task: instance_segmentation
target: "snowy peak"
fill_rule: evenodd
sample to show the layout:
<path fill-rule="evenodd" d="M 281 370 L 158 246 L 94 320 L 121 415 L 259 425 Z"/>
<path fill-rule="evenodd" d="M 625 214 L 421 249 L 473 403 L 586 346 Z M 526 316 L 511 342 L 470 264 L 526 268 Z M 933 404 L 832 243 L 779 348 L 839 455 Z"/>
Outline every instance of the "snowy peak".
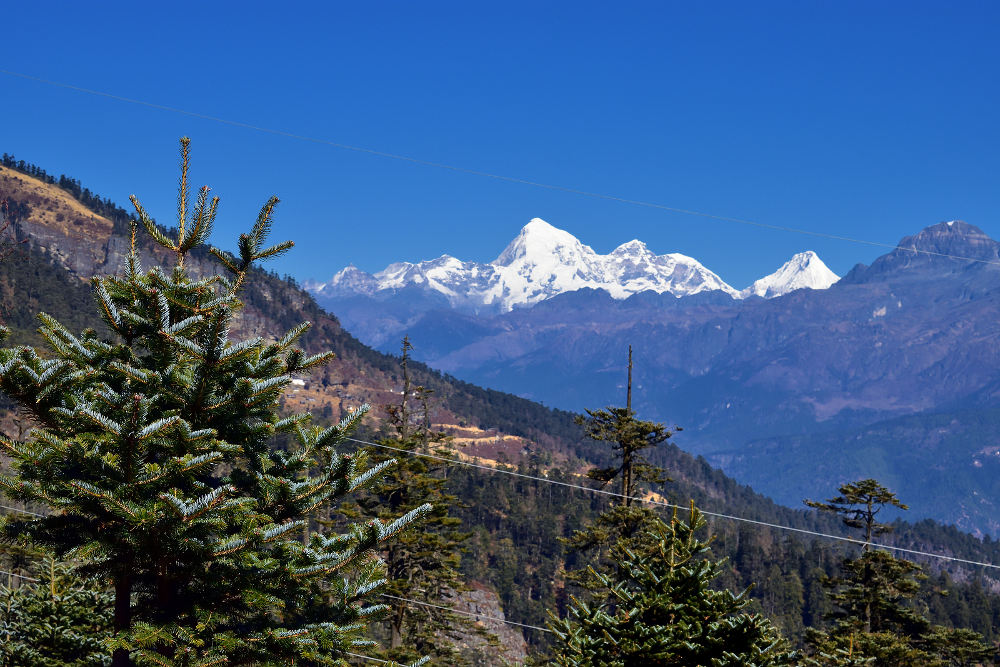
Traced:
<path fill-rule="evenodd" d="M 826 289 L 839 280 L 838 276 L 831 271 L 814 251 L 806 251 L 795 255 L 775 272 L 756 281 L 740 293 L 743 298 L 754 295 L 766 298 L 774 298 L 798 289 L 806 288 L 813 289 Z"/>
<path fill-rule="evenodd" d="M 617 247 L 610 255 L 617 258 L 625 258 L 644 257 L 653 254 L 648 249 L 647 245 L 637 239 L 635 239 Z"/>
<path fill-rule="evenodd" d="M 313 281 L 307 281 L 304 286 L 310 292 L 317 295 L 327 297 L 334 297 L 349 296 L 357 294 L 371 295 L 379 289 L 378 282 L 374 276 L 357 268 L 352 264 L 338 271 L 328 283 L 317 283 Z"/>
<path fill-rule="evenodd" d="M 496 266 L 509 266 L 518 261 L 547 263 L 553 254 L 563 262 L 572 262 L 582 257 L 588 258 L 597 254 L 589 247 L 584 245 L 573 235 L 557 228 L 539 218 L 534 218 L 524 226 L 515 238 L 492 264 Z"/>
<path fill-rule="evenodd" d="M 587 288 L 607 291 L 613 298 L 622 299 L 647 290 L 682 297 L 703 292 L 720 291 L 737 300 L 753 293 L 769 298 L 801 287 L 826 288 L 838 279 L 813 252 L 799 254 L 775 273 L 758 281 L 741 293 L 693 258 L 679 253 L 658 255 L 637 239 L 622 244 L 606 255 L 599 254 L 568 232 L 560 229 L 539 218 L 532 218 L 494 261 L 488 264 L 465 262 L 449 255 L 418 263 L 398 262 L 373 275 L 352 267 L 341 270 L 329 283 L 308 285 L 309 290 L 320 296 L 333 297 L 387 294 L 412 286 L 444 295 L 454 307 L 470 308 L 477 312 L 483 308 L 507 311 L 517 307 L 529 306 L 560 294 Z"/>

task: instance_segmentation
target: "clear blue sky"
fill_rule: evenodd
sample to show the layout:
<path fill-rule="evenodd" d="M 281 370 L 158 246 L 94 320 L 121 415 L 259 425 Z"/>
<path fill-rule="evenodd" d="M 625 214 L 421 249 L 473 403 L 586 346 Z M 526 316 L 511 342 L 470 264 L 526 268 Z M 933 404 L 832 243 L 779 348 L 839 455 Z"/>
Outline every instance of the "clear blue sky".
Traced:
<path fill-rule="evenodd" d="M 712 213 L 890 243 L 937 221 L 962 218 L 1000 238 L 1000 5 L 992 2 L 794 2 L 583 3 L 204 3 L 15 3 L 4 8 L 2 69 L 280 130 L 490 172 Z M 491 261 L 531 217 L 542 217 L 602 252 L 637 237 L 658 253 L 677 251 L 694 256 L 738 288 L 771 271 L 797 251 L 813 248 L 839 274 L 882 253 L 879 249 L 724 223 L 485 179 L 260 133 L 0 75 L 0 150 L 68 175 L 123 204 L 135 192 L 162 222 L 173 222 L 178 136 L 193 137 L 194 181 L 211 185 L 223 201 L 215 241 L 224 247 L 249 225 L 268 194 L 282 197 L 276 234 L 297 240 L 296 251 L 272 267 L 302 278 L 326 278 L 349 262 L 372 272 L 395 260 L 421 260 L 448 253 L 464 259 Z"/>

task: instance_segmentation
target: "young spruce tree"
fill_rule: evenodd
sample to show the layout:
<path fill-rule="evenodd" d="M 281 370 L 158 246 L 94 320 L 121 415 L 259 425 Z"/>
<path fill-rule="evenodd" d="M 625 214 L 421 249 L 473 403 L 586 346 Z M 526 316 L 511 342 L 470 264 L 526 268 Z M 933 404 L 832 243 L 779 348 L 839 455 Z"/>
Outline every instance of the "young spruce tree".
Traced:
<path fill-rule="evenodd" d="M 188 185 L 189 141 L 183 138 L 177 236 L 169 239 L 133 196 L 139 222 L 133 221 L 131 247 L 121 274 L 92 281 L 98 308 L 113 335 L 105 341 L 89 330 L 75 335 L 47 314 L 39 315 L 48 347 L 43 353 L 27 347 L 0 350 L 0 389 L 30 413 L 38 425 L 23 442 L 0 439 L 18 474 L 0 477 L 0 488 L 15 499 L 48 505 L 51 515 L 36 519 L 8 519 L 2 526 L 3 538 L 37 543 L 86 563 L 80 572 L 109 579 L 114 591 L 113 634 L 105 645 L 115 665 L 340 665 L 346 653 L 366 644 L 365 625 L 385 608 L 375 594 L 386 581 L 377 551 L 430 507 L 415 507 L 401 516 L 354 525 L 344 534 L 301 534 L 312 511 L 371 482 L 395 463 L 390 459 L 364 471 L 357 457 L 336 449 L 366 410 L 360 409 L 326 430 L 311 426 L 308 413 L 279 418 L 276 404 L 291 375 L 322 365 L 332 354 L 307 355 L 294 345 L 309 326 L 304 323 L 276 340 L 229 340 L 230 325 L 241 305 L 239 293 L 255 263 L 288 251 L 292 242 L 266 245 L 277 197 L 268 200 L 250 232 L 240 236 L 236 256 L 211 248 L 225 275 L 196 278 L 189 273 L 184 260 L 208 239 L 219 203 L 202 187 L 192 210 Z M 135 240 L 138 224 L 175 259 L 173 268 L 142 270 Z M 277 434 L 287 434 L 294 443 L 289 452 L 272 446 Z"/>
<path fill-rule="evenodd" d="M 110 663 L 110 656 L 101 642 L 110 629 L 112 596 L 96 582 L 81 579 L 73 574 L 68 566 L 49 555 L 37 570 L 38 581 L 25 583 L 17 588 L 0 589 L 0 667 L 104 667 Z"/>
<path fill-rule="evenodd" d="M 739 667 L 760 667 L 792 664 L 793 655 L 787 651 L 777 629 L 765 617 L 740 611 L 749 603 L 745 592 L 737 594 L 727 590 L 715 590 L 710 586 L 725 565 L 708 557 L 709 543 L 698 538 L 696 534 L 706 523 L 692 502 L 688 521 L 679 520 L 676 511 L 669 524 L 658 520 L 652 524 L 643 553 L 617 544 L 611 551 L 621 566 L 614 575 L 593 571 L 599 594 L 590 604 L 573 598 L 567 617 L 561 620 L 552 617 L 549 626 L 559 642 L 554 648 L 556 664 L 577 667 L 629 667 L 637 665 Z"/>

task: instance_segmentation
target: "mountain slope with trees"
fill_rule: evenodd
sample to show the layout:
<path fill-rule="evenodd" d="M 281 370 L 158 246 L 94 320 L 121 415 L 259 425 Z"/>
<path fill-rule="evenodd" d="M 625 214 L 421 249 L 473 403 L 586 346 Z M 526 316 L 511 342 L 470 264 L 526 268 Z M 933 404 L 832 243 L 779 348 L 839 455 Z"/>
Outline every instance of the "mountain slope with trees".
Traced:
<path fill-rule="evenodd" d="M 661 497 L 685 507 L 692 498 L 710 519 L 714 553 L 730 557 L 729 566 L 720 574 L 719 585 L 740 590 L 753 582 L 752 605 L 774 619 L 790 637 L 800 636 L 804 627 L 819 624 L 828 609 L 821 593 L 820 576 L 832 576 L 850 549 L 822 538 L 804 538 L 761 526 L 713 517 L 714 512 L 832 534 L 841 530 L 834 519 L 776 504 L 673 445 L 663 445 L 650 461 L 665 468 L 673 481 L 651 488 Z M 463 500 L 454 513 L 473 534 L 459 568 L 470 581 L 483 582 L 496 590 L 508 619 L 538 625 L 547 621 L 546 610 L 565 612 L 570 591 L 564 572 L 582 564 L 557 541 L 593 520 L 608 504 L 601 497 L 539 481 L 455 466 L 448 473 L 446 491 Z M 0 293 L 5 294 L 3 318 L 19 341 L 36 342 L 34 312 L 45 309 L 76 329 L 102 326 L 98 319 L 86 320 L 93 294 L 83 279 L 100 270 L 115 270 L 128 247 L 128 214 L 64 177 L 56 180 L 35 167 L 17 171 L 17 161 L 0 170 L 0 198 L 9 198 L 20 212 L 15 231 L 30 242 L 0 267 Z M 249 278 L 244 307 L 234 322 L 235 336 L 259 335 L 272 342 L 278 333 L 308 319 L 314 325 L 301 343 L 308 353 L 330 348 L 338 355 L 328 370 L 302 379 L 320 423 L 330 423 L 364 401 L 379 405 L 397 403 L 403 380 L 398 358 L 368 349 L 342 329 L 335 317 L 326 313 L 293 281 L 258 270 Z M 529 444 L 511 461 L 512 471 L 573 484 L 585 484 L 584 469 L 611 464 L 598 445 L 587 441 L 571 415 L 505 393 L 478 388 L 413 362 L 409 366 L 412 382 L 433 391 L 431 415 L 434 424 L 468 423 L 523 437 Z M 976 629 L 991 639 L 1000 623 L 1000 601 L 994 572 L 969 565 L 930 561 L 933 586 L 919 603 L 926 606 L 935 622 Z M 901 546 L 979 561 L 1000 563 L 1000 546 L 931 522 L 900 524 L 889 540 Z M 625 371 L 618 369 L 619 348 L 607 346 L 603 377 L 612 388 Z M 67 196 L 88 211 L 79 218 L 58 221 L 58 214 L 35 216 L 33 211 L 64 211 Z M 366 422 L 367 440 L 389 432 L 383 414 Z M 207 256 L 194 252 L 189 260 L 193 272 L 209 273 Z M 525 635 L 535 648 L 547 644 L 545 634 L 526 629 Z M 66 258 L 99 257 L 103 263 L 89 267 Z M 75 237 L 72 230 L 92 223 L 95 235 Z M 139 248 L 142 258 L 156 258 L 159 251 L 149 244 Z M 823 497 L 833 486 L 817 484 L 808 496 Z M 29 189 L 19 177 L 31 170 Z M 32 291 L 33 281 L 51 286 Z"/>
<path fill-rule="evenodd" d="M 685 426 L 685 449 L 703 455 L 762 492 L 790 503 L 811 483 L 834 486 L 849 478 L 896 475 L 899 491 L 911 499 L 912 515 L 958 523 L 967 530 L 999 536 L 996 480 L 1000 475 L 1000 457 L 990 454 L 1000 441 L 984 429 L 978 429 L 979 445 L 964 436 L 966 423 L 989 423 L 1000 403 L 1000 335 L 995 324 L 1000 317 L 1000 244 L 974 225 L 956 221 L 936 224 L 900 241 L 899 247 L 867 266 L 859 265 L 828 290 L 797 290 L 770 300 L 752 298 L 738 302 L 718 291 L 680 297 L 646 291 L 619 301 L 603 290 L 580 289 L 507 313 L 476 316 L 435 305 L 427 314 L 400 306 L 413 295 L 407 289 L 373 302 L 351 297 L 341 304 L 352 322 L 382 308 L 378 318 L 422 343 L 414 356 L 464 379 L 574 411 L 610 402 L 622 391 L 619 352 L 631 344 L 636 351 L 635 409 L 653 419 L 674 421 Z M 956 420 L 955 439 L 936 430 L 945 414 Z M 798 462 L 820 460 L 823 467 L 799 469 Z M 912 459 L 912 449 L 927 455 Z M 776 466 L 789 472 L 774 476 Z"/>

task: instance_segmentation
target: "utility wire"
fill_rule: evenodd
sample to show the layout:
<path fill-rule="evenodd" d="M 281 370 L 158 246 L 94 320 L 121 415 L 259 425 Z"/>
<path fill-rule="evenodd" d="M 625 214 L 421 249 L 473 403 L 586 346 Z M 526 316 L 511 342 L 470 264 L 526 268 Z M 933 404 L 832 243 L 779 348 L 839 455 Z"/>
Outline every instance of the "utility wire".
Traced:
<path fill-rule="evenodd" d="M 727 514 L 698 509 L 703 515 L 818 537 L 904 553 L 1000 570 L 1000 565 L 878 543 L 799 528 Z M 596 494 L 619 498 L 628 498 L 623 494 L 602 489 L 596 489 L 584 486 L 475 463 L 458 459 L 413 451 L 349 437 L 344 439 L 357 443 L 411 455 L 418 456 L 520 478 L 552 484 Z M 633 500 L 653 505 L 688 511 L 688 507 L 658 500 L 633 497 Z"/>
<path fill-rule="evenodd" d="M 458 610 L 448 606 L 434 604 L 381 593 L 382 597 L 396 600 L 418 605 L 449 611 L 453 613 L 465 615 L 481 619 L 490 620 L 544 632 L 552 632 L 548 629 L 543 627 L 511 621 L 503 618 L 489 616 L 473 612 Z"/>
<path fill-rule="evenodd" d="M 11 572 L 0 570 L 0 574 L 2 574 L 20 578 L 29 581 L 35 582 L 39 582 L 39 579 Z"/>
<path fill-rule="evenodd" d="M 389 661 L 351 652 L 344 652 L 344 654 L 352 657 L 364 659 L 372 662 L 384 664 L 389 664 Z"/>
<path fill-rule="evenodd" d="M 766 223 L 742 218 L 719 215 L 665 205 L 653 202 L 536 181 L 523 178 L 493 173 L 334 141 L 256 125 L 91 89 L 0 68 L 0 74 L 11 76 L 77 92 L 223 124 L 231 126 L 331 147 L 419 165 L 554 191 L 660 210 L 718 221 L 741 224 L 766 229 L 895 250 L 904 250 L 919 254 L 996 265 L 1000 262 L 912 248 L 905 248 L 892 244 Z"/>
<path fill-rule="evenodd" d="M 21 509 L 4 505 L 0 505 L 0 509 L 4 509 L 20 513 L 37 517 L 43 517 L 47 515 L 38 513 L 23 509 Z"/>
<path fill-rule="evenodd" d="M 700 509 L 702 514 L 713 517 L 838 541 L 903 553 L 987 568 L 1000 570 L 1000 565 L 880 543 L 868 542 L 854 538 L 794 527 L 717 512 Z M 462 460 L 456 458 L 418 452 L 349 437 L 344 440 L 396 452 L 464 466 L 480 470 L 551 484 L 595 494 L 618 498 L 627 498 L 624 494 L 603 489 L 597 489 L 567 482 L 560 481 Z M 652 505 L 682 510 L 690 510 L 687 506 L 634 496 L 633 500 Z M 41 517 L 44 515 L 13 508 L 7 508 Z"/>

